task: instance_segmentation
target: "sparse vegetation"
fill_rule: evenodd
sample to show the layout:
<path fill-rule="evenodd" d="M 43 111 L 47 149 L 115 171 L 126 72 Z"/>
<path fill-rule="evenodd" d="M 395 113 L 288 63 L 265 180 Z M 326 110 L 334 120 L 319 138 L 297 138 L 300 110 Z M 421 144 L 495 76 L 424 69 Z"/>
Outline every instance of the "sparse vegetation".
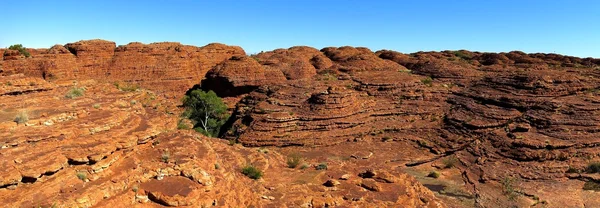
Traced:
<path fill-rule="evenodd" d="M 69 90 L 65 96 L 67 98 L 72 99 L 83 96 L 84 94 L 84 88 L 73 87 L 71 90 Z"/>
<path fill-rule="evenodd" d="M 81 180 L 85 182 L 87 179 L 87 174 L 85 173 L 86 172 L 80 171 L 76 173 L 77 178 L 79 178 Z"/>
<path fill-rule="evenodd" d="M 588 166 L 586 170 L 587 173 L 599 173 L 600 171 L 600 162 L 591 162 Z"/>
<path fill-rule="evenodd" d="M 101 107 L 100 104 L 95 104 L 94 103 L 93 108 L 98 109 Z"/>
<path fill-rule="evenodd" d="M 140 89 L 140 86 L 138 84 L 126 83 L 121 83 L 115 82 L 114 84 L 116 87 L 118 89 L 125 92 L 132 92 L 136 91 Z"/>
<path fill-rule="evenodd" d="M 600 183 L 592 181 L 588 181 L 584 183 L 583 190 L 587 190 L 600 191 Z"/>
<path fill-rule="evenodd" d="M 514 188 L 515 179 L 511 177 L 506 177 L 501 180 L 501 181 L 503 192 L 504 195 L 508 197 L 509 200 L 513 201 L 516 199 L 517 195 L 517 193 L 515 187 Z"/>
<path fill-rule="evenodd" d="M 457 51 L 453 51 L 452 53 L 457 57 L 464 60 L 468 60 L 472 59 L 472 56 L 468 54 L 461 50 Z"/>
<path fill-rule="evenodd" d="M 161 156 L 161 161 L 165 163 L 169 163 L 168 162 L 170 158 L 170 153 L 168 151 L 164 151 Z"/>
<path fill-rule="evenodd" d="M 263 147 L 262 147 L 257 150 L 257 151 L 261 153 L 268 154 L 269 152 L 269 150 Z"/>
<path fill-rule="evenodd" d="M 459 160 L 455 157 L 457 156 L 451 155 L 453 156 L 450 156 L 442 160 L 443 165 L 444 163 L 444 168 L 451 168 L 455 167 L 455 166 L 458 161 Z"/>
<path fill-rule="evenodd" d="M 567 173 L 578 173 L 581 172 L 577 169 L 573 167 L 569 166 L 566 172 Z"/>
<path fill-rule="evenodd" d="M 187 130 L 191 128 L 185 123 L 183 119 L 179 120 L 179 121 L 177 125 L 177 129 Z"/>
<path fill-rule="evenodd" d="M 338 80 L 337 76 L 335 74 L 329 73 L 328 72 L 326 73 L 319 74 L 322 76 L 319 79 L 319 80 L 324 81 L 334 81 Z"/>
<path fill-rule="evenodd" d="M 427 177 L 438 178 L 440 177 L 440 173 L 436 171 L 431 171 L 427 176 Z"/>
<path fill-rule="evenodd" d="M 186 109 L 182 116 L 193 120 L 195 130 L 207 136 L 214 137 L 218 136 L 222 125 L 226 122 L 229 116 L 227 113 L 227 106 L 222 102 L 221 98 L 217 96 L 215 92 L 211 91 L 207 92 L 200 90 L 194 90 L 183 98 L 183 104 L 186 108 Z"/>
<path fill-rule="evenodd" d="M 220 165 L 217 163 L 215 163 L 214 166 L 214 168 L 218 170 L 219 168 L 220 170 Z"/>
<path fill-rule="evenodd" d="M 310 167 L 310 165 L 305 163 L 306 164 L 304 164 L 299 168 L 303 170 L 304 170 Z"/>
<path fill-rule="evenodd" d="M 14 120 L 17 124 L 22 124 L 27 122 L 28 120 L 29 122 L 29 117 L 27 111 L 20 111 L 16 116 Z"/>
<path fill-rule="evenodd" d="M 425 85 L 429 87 L 431 87 L 433 83 L 433 79 L 431 77 L 427 77 L 427 78 L 421 80 L 421 82 Z"/>
<path fill-rule="evenodd" d="M 24 55 L 25 57 L 29 57 L 31 56 L 29 52 L 27 51 L 25 47 L 22 46 L 22 44 L 14 44 L 16 45 L 12 45 L 7 49 L 14 50 L 18 50 L 20 54 Z"/>
<path fill-rule="evenodd" d="M 314 168 L 317 170 L 327 170 L 328 168 L 327 164 L 325 163 L 321 163 L 319 164 Z"/>
<path fill-rule="evenodd" d="M 8 86 L 12 86 L 13 85 L 12 82 L 9 81 L 5 84 Z"/>
<path fill-rule="evenodd" d="M 263 175 L 262 171 L 252 165 L 248 165 L 244 167 L 241 172 L 245 175 L 252 179 L 256 180 L 261 178 Z"/>
<path fill-rule="evenodd" d="M 295 168 L 301 163 L 303 159 L 302 158 L 299 154 L 295 153 L 293 153 L 288 156 L 287 163 L 288 168 Z"/>

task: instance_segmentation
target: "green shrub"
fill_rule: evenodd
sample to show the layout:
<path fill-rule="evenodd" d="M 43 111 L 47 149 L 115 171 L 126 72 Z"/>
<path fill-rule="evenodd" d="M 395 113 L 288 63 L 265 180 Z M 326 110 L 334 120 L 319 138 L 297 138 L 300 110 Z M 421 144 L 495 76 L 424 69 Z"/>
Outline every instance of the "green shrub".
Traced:
<path fill-rule="evenodd" d="M 178 124 L 177 125 L 177 129 L 180 129 L 187 130 L 191 128 L 183 121 L 185 120 L 179 120 Z"/>
<path fill-rule="evenodd" d="M 325 163 L 321 163 L 319 164 L 314 168 L 317 170 L 327 170 L 328 168 L 327 164 Z"/>
<path fill-rule="evenodd" d="M 81 171 L 80 171 L 76 173 L 76 175 L 80 180 L 85 181 L 86 181 L 87 177 L 87 174 L 85 172 Z"/>
<path fill-rule="evenodd" d="M 440 173 L 436 171 L 431 171 L 427 176 L 427 177 L 438 178 L 440 177 Z"/>
<path fill-rule="evenodd" d="M 200 90 L 194 90 L 183 98 L 183 105 L 186 109 L 183 114 L 183 116 L 192 120 L 194 124 L 194 129 L 199 132 L 209 137 L 218 136 L 222 125 L 226 122 L 229 116 L 227 113 L 227 107 L 223 102 L 220 97 L 217 96 L 215 92 L 211 91 L 207 92 Z"/>
<path fill-rule="evenodd" d="M 24 55 L 25 57 L 29 57 L 31 56 L 29 52 L 27 51 L 25 47 L 22 46 L 22 44 L 14 44 L 16 45 L 12 45 L 7 49 L 14 50 L 18 50 L 20 54 Z"/>
<path fill-rule="evenodd" d="M 121 83 L 115 82 L 114 84 L 116 87 L 118 89 L 125 92 L 132 92 L 136 91 L 140 89 L 140 86 L 136 84 L 128 83 Z"/>
<path fill-rule="evenodd" d="M 425 85 L 431 87 L 433 82 L 433 79 L 430 77 L 428 77 L 420 81 Z"/>
<path fill-rule="evenodd" d="M 161 161 L 165 163 L 168 163 L 170 157 L 170 153 L 167 151 L 166 151 L 162 153 L 161 157 Z"/>
<path fill-rule="evenodd" d="M 465 52 L 465 51 L 460 50 L 458 51 L 453 51 L 453 54 L 457 57 L 465 60 L 469 60 L 472 59 L 472 56 L 466 53 Z"/>
<path fill-rule="evenodd" d="M 509 200 L 513 201 L 516 199 L 517 193 L 515 187 L 514 188 L 515 179 L 511 177 L 506 177 L 501 180 L 503 194 L 508 197 Z"/>
<path fill-rule="evenodd" d="M 567 173 L 578 173 L 581 172 L 577 169 L 573 167 L 569 166 L 566 172 Z"/>
<path fill-rule="evenodd" d="M 65 96 L 66 98 L 73 99 L 77 97 L 83 96 L 84 94 L 84 90 L 83 88 L 79 88 L 75 87 L 70 90 L 69 90 Z"/>
<path fill-rule="evenodd" d="M 263 147 L 262 147 L 257 150 L 257 151 L 261 153 L 268 154 L 269 152 L 269 150 Z"/>
<path fill-rule="evenodd" d="M 21 124 L 25 123 L 30 120 L 29 119 L 27 111 L 20 111 L 16 116 L 14 120 L 17 124 Z"/>
<path fill-rule="evenodd" d="M 247 165 L 247 166 L 243 168 L 241 172 L 248 177 L 255 180 L 258 179 L 260 179 L 263 175 L 262 171 L 252 165 Z"/>
<path fill-rule="evenodd" d="M 442 161 L 443 165 L 444 163 L 444 168 L 453 168 L 456 164 L 458 161 L 458 159 L 453 155 L 448 157 L 443 160 Z"/>
<path fill-rule="evenodd" d="M 215 163 L 214 166 L 214 168 L 218 170 L 219 168 L 220 170 L 220 165 L 217 163 Z"/>
<path fill-rule="evenodd" d="M 93 108 L 98 109 L 101 107 L 100 104 L 95 104 L 94 103 Z"/>
<path fill-rule="evenodd" d="M 599 173 L 600 171 L 600 162 L 593 162 L 587 165 L 589 166 L 587 167 L 586 172 L 591 173 Z"/>
<path fill-rule="evenodd" d="M 287 160 L 287 164 L 289 168 L 295 168 L 302 162 L 302 158 L 299 154 L 295 153 L 289 155 Z"/>
<path fill-rule="evenodd" d="M 304 170 L 308 168 L 309 167 L 311 167 L 307 164 L 303 164 L 300 168 L 300 169 Z"/>

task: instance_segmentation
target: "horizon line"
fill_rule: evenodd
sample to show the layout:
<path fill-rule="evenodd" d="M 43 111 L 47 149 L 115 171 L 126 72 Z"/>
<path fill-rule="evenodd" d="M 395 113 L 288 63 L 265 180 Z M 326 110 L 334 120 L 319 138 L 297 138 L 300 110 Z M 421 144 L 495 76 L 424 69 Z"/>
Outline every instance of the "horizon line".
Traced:
<path fill-rule="evenodd" d="M 404 54 L 427 53 L 435 52 L 458 51 L 466 51 L 476 53 L 494 53 L 498 54 L 514 52 L 521 52 L 527 54 L 552 54 L 564 56 L 569 57 L 573 57 L 585 59 L 589 58 L 596 59 L 600 59 L 600 57 L 595 57 L 589 56 L 585 57 L 558 53 L 556 51 L 550 52 L 543 52 L 539 51 L 533 52 L 528 52 L 520 50 L 502 51 L 495 51 L 473 50 L 468 49 L 464 48 L 460 49 L 429 50 L 421 50 L 413 52 L 404 52 L 396 49 L 382 48 L 374 51 L 371 47 L 365 46 L 354 46 L 350 45 L 332 46 L 319 47 L 307 45 L 294 45 L 287 48 L 280 47 L 269 50 L 253 51 L 252 52 L 248 51 L 241 46 L 237 45 L 231 45 L 226 43 L 216 42 L 210 42 L 201 46 L 192 44 L 187 44 L 177 41 L 160 41 L 145 43 L 146 42 L 136 41 L 129 42 L 126 44 L 118 44 L 114 41 L 100 38 L 95 38 L 93 39 L 82 39 L 77 41 L 65 43 L 63 44 L 57 43 L 48 47 L 27 47 L 25 44 L 19 43 L 12 44 L 8 46 L 1 46 L 0 44 L 0 49 L 8 49 L 10 46 L 20 44 L 24 47 L 29 49 L 40 50 L 49 49 L 55 45 L 59 45 L 64 46 L 71 43 L 75 43 L 83 41 L 87 41 L 100 40 L 115 43 L 115 47 L 126 46 L 133 43 L 140 43 L 146 45 L 162 43 L 177 43 L 185 46 L 202 47 L 212 44 L 223 44 L 229 46 L 239 47 L 243 49 L 247 56 L 251 56 L 257 54 L 265 52 L 269 52 L 282 49 L 286 50 L 295 47 L 310 47 L 315 49 L 320 50 L 331 47 L 338 48 L 345 47 L 362 48 L 366 48 L 374 53 L 385 50 L 398 52 Z"/>

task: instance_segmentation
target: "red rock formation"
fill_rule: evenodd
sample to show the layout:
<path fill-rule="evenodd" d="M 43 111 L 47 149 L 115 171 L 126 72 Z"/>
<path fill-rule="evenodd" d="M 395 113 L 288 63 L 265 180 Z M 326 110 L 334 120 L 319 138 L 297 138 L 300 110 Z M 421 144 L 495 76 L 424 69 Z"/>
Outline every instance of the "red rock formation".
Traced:
<path fill-rule="evenodd" d="M 264 68 L 255 60 L 249 57 L 242 57 L 234 56 L 234 57 L 217 65 L 206 74 L 206 78 L 202 83 L 203 88 L 215 91 L 218 95 L 223 97 L 236 96 L 248 93 L 254 90 L 260 86 L 265 85 L 281 83 L 286 80 L 285 76 L 280 70 Z"/>
<path fill-rule="evenodd" d="M 365 48 L 342 47 L 317 50 L 307 47 L 293 47 L 246 57 L 240 48 L 214 44 L 199 48 L 172 43 L 139 44 L 135 43 L 117 47 L 112 42 L 95 40 L 53 47 L 48 50 L 28 49 L 33 57 L 27 58 L 8 50 L 0 63 L 0 129 L 1 156 L 7 159 L 0 162 L 0 201 L 11 206 L 30 206 L 58 201 L 64 206 L 124 206 L 133 199 L 140 202 L 167 205 L 206 205 L 298 207 L 303 206 L 331 206 L 392 207 L 402 205 L 415 207 L 443 207 L 437 197 L 450 207 L 508 207 L 545 206 L 558 207 L 599 206 L 598 193 L 582 190 L 599 185 L 600 178 L 586 167 L 596 160 L 600 152 L 597 147 L 600 105 L 597 98 L 600 85 L 599 59 L 570 57 L 555 54 L 485 53 L 463 51 L 423 52 L 407 54 L 384 50 L 374 53 Z M 135 82 L 160 94 L 181 94 L 204 77 L 201 88 L 215 91 L 235 107 L 221 137 L 231 140 L 231 145 L 187 131 L 172 131 L 179 118 L 168 113 L 176 111 L 175 101 L 153 98 L 149 91 L 122 92 L 104 81 Z M 84 97 L 73 100 L 63 97 L 73 86 L 73 79 L 95 78 L 101 81 L 77 82 L 86 89 Z M 240 174 L 238 169 L 250 163 L 266 173 L 263 179 L 254 182 Z M 302 154 L 302 164 L 296 169 L 286 166 L 287 154 Z M 29 121 L 19 125 L 13 121 L 20 108 L 32 113 Z M 89 174 L 87 180 L 79 180 L 75 174 L 81 171 Z M 247 146 L 262 146 L 256 149 L 235 145 L 235 141 Z M 127 190 L 135 185 L 137 192 Z"/>
<path fill-rule="evenodd" d="M 378 57 L 371 51 L 367 48 L 359 47 L 357 48 L 346 46 L 338 48 L 331 47 L 325 48 L 321 50 L 323 53 L 325 55 L 337 64 L 337 67 L 340 71 L 347 72 L 371 70 L 390 70 L 395 71 L 406 70 L 406 68 L 391 61 L 386 60 Z"/>
<path fill-rule="evenodd" d="M 195 132 L 175 129 L 179 118 L 170 112 L 178 104 L 144 89 L 131 92 L 120 91 L 111 84 L 90 80 L 76 82 L 66 81 L 45 82 L 42 78 L 20 75 L 0 76 L 0 107 L 0 157 L 0 204 L 9 207 L 128 207 L 190 206 L 275 207 L 322 207 L 331 206 L 386 207 L 401 206 L 424 207 L 446 207 L 428 189 L 418 183 L 415 179 L 400 171 L 378 170 L 372 179 L 358 177 L 361 170 L 371 166 L 363 166 L 359 169 L 332 162 L 324 169 L 306 166 L 303 170 L 287 168 L 285 157 L 274 149 L 270 152 L 229 144 L 221 139 L 205 137 Z M 260 180 L 253 180 L 243 175 L 240 169 L 250 163 L 265 174 Z M 331 188 L 321 185 L 341 172 L 351 175 Z M 64 96 L 74 89 L 80 89 L 84 93 L 79 97 L 69 98 Z M 12 120 L 23 113 L 29 118 L 18 124 Z M 336 96 L 320 96 L 328 103 L 336 103 Z M 318 164 L 321 160 L 308 158 L 302 162 Z M 370 192 L 356 184 L 368 185 Z"/>
<path fill-rule="evenodd" d="M 28 50 L 32 52 L 32 58 L 26 58 L 19 54 L 9 51 L 4 55 L 2 63 L 3 74 L 12 74 L 21 73 L 31 76 L 38 76 L 48 80 L 68 80 L 93 79 L 114 82 L 128 82 L 172 96 L 178 97 L 204 77 L 207 71 L 215 65 L 235 55 L 244 55 L 245 53 L 241 48 L 217 44 L 212 44 L 202 47 L 188 46 L 177 43 L 155 43 L 151 44 L 131 43 L 127 45 L 116 47 L 114 42 L 99 40 L 90 40 L 67 44 L 63 47 L 58 44 L 49 49 Z"/>
<path fill-rule="evenodd" d="M 597 136 L 594 127 L 600 125 L 596 119 L 597 109 L 595 95 L 600 75 L 597 70 L 596 59 L 582 59 L 546 54 L 526 54 L 519 52 L 497 54 L 462 51 L 420 52 L 409 56 L 390 51 L 381 51 L 374 54 L 359 48 L 345 47 L 341 49 L 327 48 L 322 50 L 335 64 L 327 70 L 341 69 L 336 74 L 315 74 L 312 81 L 291 80 L 278 85 L 270 84 L 251 93 L 237 104 L 233 126 L 223 137 L 251 146 L 263 145 L 318 147 L 319 151 L 338 151 L 355 159 L 369 158 L 373 154 L 387 154 L 377 141 L 395 141 L 405 146 L 395 148 L 391 151 L 406 151 L 407 142 L 412 142 L 422 151 L 417 158 L 401 160 L 400 165 L 422 169 L 421 164 L 442 163 L 446 160 L 458 160 L 466 185 L 475 190 L 466 196 L 477 198 L 472 203 L 476 205 L 501 207 L 527 204 L 528 196 L 545 196 L 544 201 L 537 199 L 536 203 L 569 206 L 580 203 L 598 203 L 581 196 L 577 199 L 557 197 L 535 187 L 552 187 L 568 177 L 564 173 L 568 168 L 583 171 L 586 165 L 585 159 L 599 151 L 590 146 Z M 500 202 L 493 199 L 509 196 L 498 190 L 498 186 L 511 178 L 519 178 L 529 180 L 552 180 L 552 183 L 532 182 L 513 184 L 527 192 L 517 200 Z M 359 186 L 377 192 L 381 187 L 371 181 L 362 181 Z M 368 148 L 368 152 L 357 152 L 348 148 L 352 142 L 359 142 L 360 148 Z M 371 164 L 389 163 L 389 157 L 382 156 L 377 159 L 369 159 Z M 590 180 L 588 175 L 571 175 L 567 178 Z M 568 187 L 584 183 L 577 180 L 561 183 Z M 573 193 L 582 194 L 582 189 L 568 189 Z M 389 64 L 381 59 L 386 59 L 398 64 Z M 410 71 L 399 68 L 393 66 L 406 66 Z M 444 159 L 446 155 L 453 155 L 454 159 Z M 414 158 L 415 154 L 410 153 L 404 156 Z"/>
<path fill-rule="evenodd" d="M 286 50 L 284 49 L 280 49 L 270 52 L 261 53 L 255 56 L 265 68 L 274 68 L 282 71 L 287 79 L 298 79 L 311 78 L 316 75 L 318 70 L 326 69 L 332 66 L 332 62 L 318 50 L 310 47 L 300 46 L 292 47 Z"/>

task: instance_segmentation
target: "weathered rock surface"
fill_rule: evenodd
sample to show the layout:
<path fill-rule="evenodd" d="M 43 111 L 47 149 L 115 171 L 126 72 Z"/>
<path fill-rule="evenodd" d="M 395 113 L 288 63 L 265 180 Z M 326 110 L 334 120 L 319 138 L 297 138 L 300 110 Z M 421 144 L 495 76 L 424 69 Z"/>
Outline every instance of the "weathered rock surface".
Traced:
<path fill-rule="evenodd" d="M 422 52 L 407 54 L 386 50 L 373 52 L 366 48 L 347 47 L 316 49 L 308 47 L 295 47 L 246 56 L 242 49 L 213 43 L 200 48 L 176 43 L 132 44 L 117 47 L 110 41 L 94 40 L 54 46 L 50 49 L 28 49 L 33 57 L 27 58 L 14 51 L 4 49 L 0 68 L 0 130 L 1 143 L 0 200 L 11 206 L 51 205 L 55 202 L 67 207 L 84 206 L 198 206 L 315 207 L 338 206 L 381 207 L 562 207 L 597 206 L 600 193 L 583 189 L 600 180 L 587 166 L 598 160 L 598 127 L 600 123 L 600 101 L 597 97 L 600 87 L 600 59 L 570 57 L 555 54 L 485 53 L 463 51 Z M 203 89 L 212 90 L 225 97 L 233 112 L 221 138 L 231 140 L 231 147 L 226 141 L 206 138 L 195 133 L 173 130 L 178 120 L 178 102 L 168 98 L 179 97 L 196 83 Z M 242 175 L 239 170 L 247 164 L 252 164 L 265 172 L 263 179 L 253 181 Z M 150 90 L 121 91 L 109 83 L 116 82 L 137 84 Z M 287 168 L 286 155 L 301 154 L 303 163 L 298 169 Z M 74 87 L 85 87 L 85 96 L 69 100 L 63 96 Z M 29 121 L 19 124 L 14 122 L 16 114 L 24 110 L 29 113 Z"/>
<path fill-rule="evenodd" d="M 283 72 L 287 79 L 297 79 L 312 78 L 319 70 L 326 69 L 332 66 L 333 62 L 330 60 L 318 50 L 314 48 L 303 46 L 299 46 L 295 47 L 292 47 L 288 49 L 280 49 L 268 52 L 259 53 L 255 56 L 263 66 L 265 68 L 274 68 Z"/>
<path fill-rule="evenodd" d="M 60 81 L 48 82 L 36 76 L 14 75 L 0 76 L 0 159 L 0 202 L 7 207 L 157 207 L 165 206 L 196 207 L 222 206 L 229 207 L 265 207 L 386 206 L 445 207 L 432 193 L 405 173 L 398 171 L 392 174 L 398 179 L 394 184 L 376 185 L 386 188 L 374 194 L 357 185 L 359 178 L 352 178 L 339 184 L 335 190 L 323 188 L 323 182 L 328 180 L 333 171 L 310 169 L 301 170 L 287 168 L 286 158 L 275 149 L 267 152 L 235 145 L 228 145 L 226 141 L 215 138 L 208 138 L 191 131 L 175 130 L 178 120 L 176 103 L 144 88 L 133 91 L 123 91 L 111 84 L 94 80 Z M 241 168 L 251 163 L 265 173 L 263 178 L 255 181 L 243 175 Z M 83 96 L 71 98 L 65 96 L 73 89 L 83 89 Z M 14 120 L 22 111 L 28 118 L 20 124 Z M 352 172 L 353 168 L 330 164 L 337 170 Z M 304 161 L 317 164 L 317 159 Z"/>
<path fill-rule="evenodd" d="M 333 144 L 333 149 L 347 149 L 348 143 L 363 143 L 365 148 L 358 152 L 373 152 L 375 156 L 366 157 L 371 164 L 385 164 L 389 162 L 418 169 L 427 163 L 439 168 L 459 166 L 463 173 L 450 173 L 462 178 L 463 188 L 458 197 L 455 193 L 448 196 L 463 200 L 460 205 L 500 207 L 531 204 L 559 207 L 593 202 L 583 196 L 584 190 L 577 190 L 577 200 L 551 197 L 540 200 L 539 196 L 552 196 L 545 192 L 525 188 L 536 181 L 554 180 L 548 187 L 567 179 L 586 180 L 590 177 L 566 175 L 566 171 L 584 171 L 590 160 L 594 162 L 597 154 L 598 103 L 596 98 L 599 85 L 598 59 L 585 59 L 549 54 L 528 54 L 517 52 L 495 54 L 464 51 L 422 52 L 408 55 L 390 51 L 372 52 L 364 48 L 341 47 L 321 50 L 334 64 L 321 70 L 310 80 L 289 80 L 280 84 L 267 82 L 250 93 L 237 104 L 231 127 L 223 137 L 240 142 L 247 146 L 295 146 L 322 149 Z M 517 191 L 517 200 L 500 202 L 493 199 L 510 196 L 502 192 L 500 183 L 511 178 L 518 179 L 519 183 L 512 184 Z M 376 156 L 386 151 L 399 151 L 416 147 L 421 153 L 402 154 L 410 159 L 390 159 L 397 156 L 387 154 Z M 369 180 L 356 183 L 371 191 L 386 190 Z M 357 156 L 357 150 L 340 151 L 342 155 L 355 159 L 364 160 L 365 156 Z M 389 150 L 379 148 L 377 142 L 401 143 Z M 538 188 L 542 182 L 535 182 Z M 570 182 L 564 186 L 573 186 Z"/>
<path fill-rule="evenodd" d="M 246 55 L 240 47 L 231 46 L 215 43 L 200 47 L 184 45 L 174 42 L 154 43 L 150 44 L 132 43 L 117 47 L 114 42 L 102 40 L 88 40 L 65 44 L 64 46 L 56 45 L 48 49 L 28 49 L 33 56 L 26 58 L 15 51 L 2 52 L 3 56 L 0 65 L 4 74 L 16 74 L 20 73 L 30 76 L 40 77 L 50 81 L 60 80 L 93 79 L 101 81 L 131 83 L 166 95 L 179 97 L 188 89 L 204 77 L 207 71 L 217 64 L 234 56 Z"/>
<path fill-rule="evenodd" d="M 240 57 L 236 56 L 219 64 L 206 73 L 206 78 L 202 83 L 202 88 L 210 89 L 216 92 L 221 97 L 235 96 L 248 93 L 263 85 L 276 84 L 286 80 L 284 74 L 279 70 L 272 70 L 263 68 L 257 61 L 249 57 Z"/>

